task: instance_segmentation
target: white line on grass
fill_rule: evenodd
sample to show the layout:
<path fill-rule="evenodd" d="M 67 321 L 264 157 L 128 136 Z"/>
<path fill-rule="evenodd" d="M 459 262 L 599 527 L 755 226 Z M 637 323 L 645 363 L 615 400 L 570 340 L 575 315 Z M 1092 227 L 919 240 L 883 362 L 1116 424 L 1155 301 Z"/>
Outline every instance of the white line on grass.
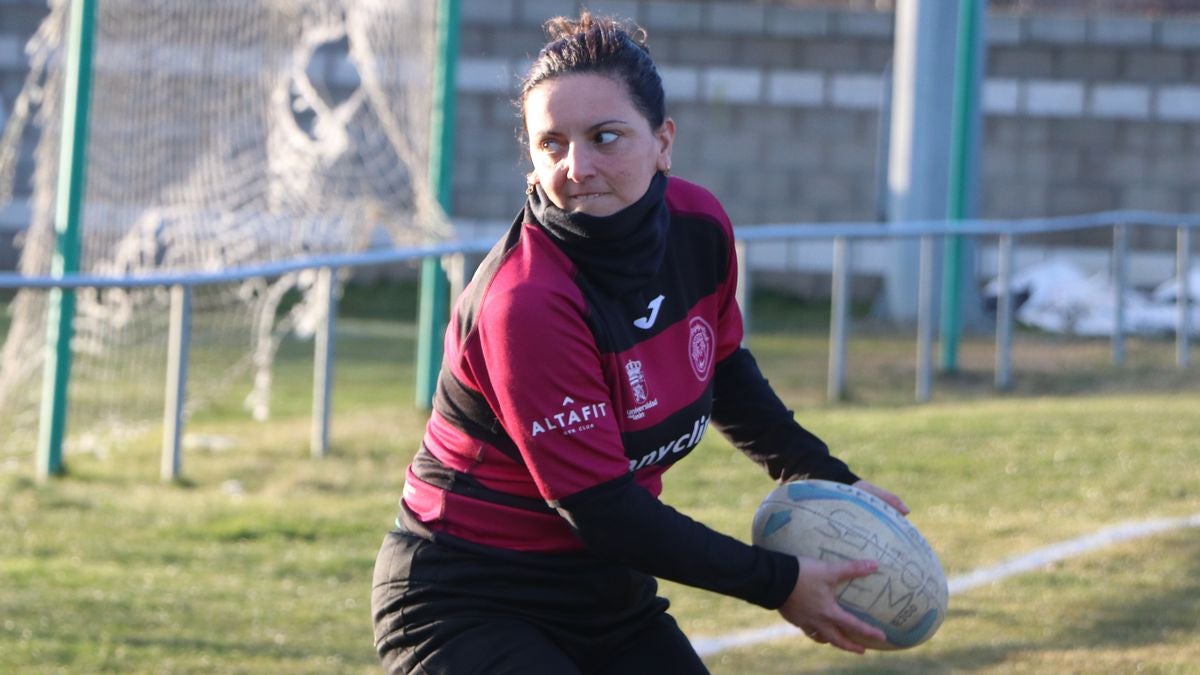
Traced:
<path fill-rule="evenodd" d="M 982 568 L 948 580 L 949 593 L 953 595 L 1016 575 L 1041 568 L 1051 563 L 1082 555 L 1091 551 L 1118 543 L 1150 536 L 1177 529 L 1200 526 L 1200 512 L 1191 516 L 1124 523 L 1106 527 L 1093 533 L 1047 546 L 1003 561 L 993 566 Z M 762 628 L 735 632 L 718 637 L 693 639 L 692 644 L 700 656 L 708 656 L 728 649 L 756 644 L 796 634 L 800 630 L 786 622 Z"/>

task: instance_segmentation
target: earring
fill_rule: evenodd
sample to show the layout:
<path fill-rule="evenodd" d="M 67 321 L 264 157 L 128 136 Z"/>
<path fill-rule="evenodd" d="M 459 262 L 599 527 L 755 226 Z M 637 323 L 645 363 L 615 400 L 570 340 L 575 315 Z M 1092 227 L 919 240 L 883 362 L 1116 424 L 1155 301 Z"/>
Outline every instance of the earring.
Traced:
<path fill-rule="evenodd" d="M 668 167 L 662 172 L 665 177 L 669 177 L 671 172 L 671 167 L 669 164 Z"/>
<path fill-rule="evenodd" d="M 535 189 L 535 185 L 532 183 L 528 183 L 525 193 L 528 196 L 533 196 Z"/>

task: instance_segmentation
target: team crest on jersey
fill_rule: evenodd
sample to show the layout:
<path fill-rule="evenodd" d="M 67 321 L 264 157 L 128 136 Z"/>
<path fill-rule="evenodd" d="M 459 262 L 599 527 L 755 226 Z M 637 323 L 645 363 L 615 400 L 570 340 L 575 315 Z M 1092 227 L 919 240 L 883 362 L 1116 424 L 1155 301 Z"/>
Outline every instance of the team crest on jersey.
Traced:
<path fill-rule="evenodd" d="M 572 435 L 593 428 L 598 420 L 607 416 L 607 406 L 605 402 L 578 404 L 568 395 L 563 401 L 561 411 L 544 417 L 531 423 L 531 436 L 535 437 L 546 432 L 556 430 L 565 435 Z"/>
<path fill-rule="evenodd" d="M 634 407 L 626 410 L 626 416 L 633 421 L 644 417 L 648 409 L 655 407 L 658 403 L 657 399 L 651 399 L 641 361 L 632 359 L 625 362 L 625 368 L 634 403 Z"/>
<path fill-rule="evenodd" d="M 699 317 L 695 317 L 689 322 L 688 355 L 693 371 L 698 379 L 703 382 L 707 380 L 711 370 L 715 353 L 715 336 L 712 328 L 705 320 Z"/>

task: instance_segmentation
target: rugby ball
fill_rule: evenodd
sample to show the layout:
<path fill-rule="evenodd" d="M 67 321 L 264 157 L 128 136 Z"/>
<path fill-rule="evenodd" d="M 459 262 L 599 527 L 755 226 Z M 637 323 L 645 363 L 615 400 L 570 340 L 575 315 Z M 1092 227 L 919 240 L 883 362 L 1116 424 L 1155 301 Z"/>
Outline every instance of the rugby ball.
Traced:
<path fill-rule="evenodd" d="M 945 619 L 948 600 L 948 583 L 936 554 L 914 525 L 878 497 L 850 485 L 820 480 L 801 480 L 782 485 L 765 496 L 753 519 L 752 540 L 758 546 L 793 555 L 830 561 L 869 559 L 879 563 L 876 573 L 849 581 L 838 588 L 838 603 L 852 614 L 883 631 L 887 641 L 865 644 L 872 649 L 894 650 L 914 647 L 931 638 Z"/>

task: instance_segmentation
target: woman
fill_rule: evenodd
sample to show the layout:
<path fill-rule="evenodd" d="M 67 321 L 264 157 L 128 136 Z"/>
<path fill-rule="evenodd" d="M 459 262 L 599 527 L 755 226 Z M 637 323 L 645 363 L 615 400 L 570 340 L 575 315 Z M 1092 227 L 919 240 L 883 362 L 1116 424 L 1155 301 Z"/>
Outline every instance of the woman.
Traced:
<path fill-rule="evenodd" d="M 659 502 L 662 474 L 694 449 L 710 422 L 779 482 L 808 476 L 856 484 L 907 512 L 899 498 L 860 479 L 796 422 L 768 385 L 742 341 L 741 318 L 735 300 L 736 264 L 731 223 L 711 193 L 669 175 L 675 124 L 665 114 L 662 85 L 639 31 L 584 13 L 577 22 L 558 17 L 546 23 L 550 40 L 529 69 L 518 101 L 532 164 L 525 208 L 480 267 L 452 316 L 434 407 L 421 448 L 408 469 L 397 527 L 386 538 L 376 565 L 373 596 L 376 643 L 385 667 L 392 672 L 512 673 L 699 673 L 707 671 L 655 592 L 659 576 L 774 608 L 813 639 L 861 654 L 863 641 L 883 635 L 840 608 L 833 597 L 837 585 L 875 570 L 866 560 L 834 564 L 771 552 L 718 533 Z"/>

